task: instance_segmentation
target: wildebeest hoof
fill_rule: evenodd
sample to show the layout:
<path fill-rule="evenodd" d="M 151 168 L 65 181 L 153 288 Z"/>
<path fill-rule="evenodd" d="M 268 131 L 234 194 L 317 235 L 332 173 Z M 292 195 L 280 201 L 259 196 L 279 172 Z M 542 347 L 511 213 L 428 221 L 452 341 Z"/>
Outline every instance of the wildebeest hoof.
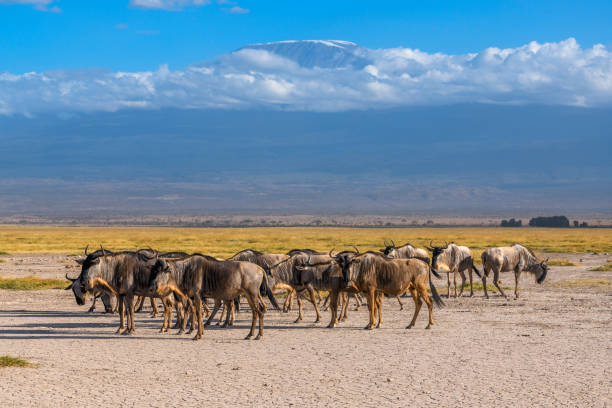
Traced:
<path fill-rule="evenodd" d="M 427 330 L 431 329 L 431 325 L 428 325 L 424 328 Z"/>
<path fill-rule="evenodd" d="M 410 325 L 406 326 L 406 329 L 410 329 L 414 326 L 413 325 Z"/>
<path fill-rule="evenodd" d="M 329 328 L 335 328 L 336 326 L 335 322 L 334 324 L 331 324 L 331 323 L 326 327 Z"/>
<path fill-rule="evenodd" d="M 364 330 L 372 330 L 373 328 L 373 326 L 369 325 L 368 325 L 364 327 Z"/>
<path fill-rule="evenodd" d="M 298 323 L 302 321 L 301 320 L 303 319 L 299 318 L 295 320 L 294 323 Z"/>
<path fill-rule="evenodd" d="M 196 341 L 200 339 L 201 339 L 201 335 L 197 334 L 197 335 L 193 337 L 193 340 Z"/>
<path fill-rule="evenodd" d="M 93 313 L 95 311 L 95 307 L 93 306 L 88 309 L 88 313 Z"/>
<path fill-rule="evenodd" d="M 243 339 L 246 340 L 250 340 L 252 336 L 250 333 L 249 335 L 248 335 Z"/>
<path fill-rule="evenodd" d="M 254 340 L 259 340 L 264 336 L 261 335 L 257 335 Z"/>

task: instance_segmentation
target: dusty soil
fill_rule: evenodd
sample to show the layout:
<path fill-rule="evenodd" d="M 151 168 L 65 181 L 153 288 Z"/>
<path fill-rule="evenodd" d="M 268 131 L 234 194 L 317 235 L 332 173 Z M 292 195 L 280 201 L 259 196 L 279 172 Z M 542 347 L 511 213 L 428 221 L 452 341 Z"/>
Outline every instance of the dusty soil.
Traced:
<path fill-rule="evenodd" d="M 560 255 L 556 257 L 582 261 L 578 267 L 553 267 L 546 282 L 538 286 L 528 274 L 522 278 L 521 300 L 505 299 L 495 296 L 486 301 L 478 291 L 473 298 L 447 299 L 445 308 L 435 310 L 435 327 L 425 331 L 426 313 L 422 311 L 415 329 L 405 330 L 413 311 L 412 300 L 405 298 L 406 309 L 401 312 L 395 299 L 384 300 L 384 328 L 371 331 L 362 330 L 367 321 L 366 308 L 350 312 L 349 320 L 335 329 L 325 329 L 330 313 L 324 312 L 324 324 L 313 324 L 314 314 L 309 306 L 303 323 L 294 324 L 296 311 L 285 314 L 270 310 L 266 315 L 266 334 L 262 341 L 244 341 L 250 317 L 244 303 L 235 328 L 209 328 L 200 342 L 193 342 L 191 336 L 157 333 L 162 319 L 148 317 L 148 312 L 137 315 L 136 336 L 126 337 L 114 334 L 118 321 L 117 316 L 86 312 L 88 306 L 78 307 L 71 293 L 60 290 L 21 292 L 0 290 L 0 355 L 19 356 L 39 365 L 35 368 L 0 368 L 0 406 L 70 407 L 75 406 L 218 406 L 400 406 L 496 406 L 500 407 L 563 406 L 611 406 L 612 398 L 612 291 L 606 288 L 560 288 L 555 283 L 583 278 L 612 279 L 612 272 L 592 272 L 587 269 L 604 264 L 612 255 Z M 9 262 L 0 263 L 0 276 L 31 276 L 58 278 L 77 271 L 66 267 L 66 257 L 55 255 L 18 255 L 2 257 Z M 503 274 L 504 286 L 512 286 L 513 274 Z M 440 289 L 446 281 L 435 280 Z"/>

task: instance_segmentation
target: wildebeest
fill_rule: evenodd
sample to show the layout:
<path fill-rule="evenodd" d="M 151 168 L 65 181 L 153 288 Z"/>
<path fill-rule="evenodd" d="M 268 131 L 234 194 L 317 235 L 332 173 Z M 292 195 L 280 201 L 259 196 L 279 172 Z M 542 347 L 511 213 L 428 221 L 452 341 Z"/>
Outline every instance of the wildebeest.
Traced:
<path fill-rule="evenodd" d="M 429 264 L 429 255 L 425 249 L 415 247 L 411 244 L 407 243 L 399 247 L 395 246 L 395 244 L 392 239 L 390 244 L 384 241 L 385 248 L 380 250 L 383 254 L 391 258 L 414 258 L 419 259 Z"/>
<path fill-rule="evenodd" d="M 469 270 L 470 292 L 469 296 L 473 296 L 473 279 L 472 270 L 474 270 L 479 277 L 483 277 L 474 265 L 473 256 L 471 250 L 465 246 L 459 246 L 454 243 L 448 243 L 444 246 L 434 246 L 430 240 L 430 247 L 426 248 L 432 252 L 432 268 L 439 273 L 446 273 L 448 282 L 447 293 L 447 297 L 450 298 L 450 286 L 451 288 L 450 274 L 453 273 L 454 293 L 455 297 L 462 295 L 466 281 L 465 270 Z M 456 276 L 458 272 L 461 277 L 461 287 L 458 295 L 457 293 L 457 281 Z"/>
<path fill-rule="evenodd" d="M 251 249 L 247 249 L 238 252 L 227 260 L 243 261 L 250 262 L 260 266 L 269 272 L 269 268 L 286 259 L 290 256 L 285 254 L 265 253 Z M 279 282 L 275 287 L 274 290 L 287 290 L 287 296 L 283 307 L 283 311 L 286 312 L 290 309 L 291 298 L 294 291 L 292 287 L 288 285 L 285 285 Z"/>
<path fill-rule="evenodd" d="M 81 273 L 71 286 L 78 304 L 83 305 L 86 293 L 96 289 L 111 293 L 117 297 L 120 317 L 120 325 L 117 332 L 125 328 L 124 334 L 131 334 L 135 332 L 134 319 L 134 296 L 155 296 L 149 290 L 150 270 L 156 260 L 145 253 L 128 251 L 108 253 L 102 248 L 99 252 L 88 254 L 82 264 Z M 164 315 L 164 322 L 167 322 L 167 305 L 174 301 L 170 299 L 163 299 L 165 308 Z M 127 320 L 127 328 L 124 322 L 124 309 Z"/>
<path fill-rule="evenodd" d="M 201 297 L 208 297 L 223 301 L 230 302 L 239 295 L 244 294 L 252 311 L 252 323 L 250 333 L 246 336 L 247 340 L 253 336 L 257 320 L 259 320 L 259 332 L 256 339 L 260 339 L 263 335 L 263 318 L 266 308 L 260 293 L 260 288 L 267 292 L 274 307 L 278 307 L 267 282 L 266 272 L 259 266 L 249 262 L 221 260 L 202 254 L 194 254 L 182 260 L 173 261 L 160 259 L 156 261 L 151 273 L 150 289 L 159 296 L 165 296 L 173 292 L 182 297 L 189 296 L 194 304 L 198 323 L 198 328 L 194 340 L 201 339 L 203 332 Z M 173 271 L 182 270 L 182 281 L 178 282 L 176 277 L 180 275 Z"/>
<path fill-rule="evenodd" d="M 410 289 L 415 305 L 415 311 L 412 321 L 406 328 L 410 328 L 414 325 L 422 304 L 421 298 L 427 304 L 429 311 L 429 322 L 426 328 L 430 328 L 433 323 L 433 304 L 427 292 L 427 281 L 429 285 L 434 300 L 439 306 L 444 305 L 431 280 L 431 269 L 427 263 L 415 258 L 404 259 L 390 258 L 377 252 L 368 251 L 362 254 L 351 255 L 340 253 L 334 259 L 341 268 L 345 285 L 345 290 L 353 290 L 365 292 L 369 311 L 369 323 L 365 328 L 370 329 L 374 328 L 376 310 L 380 310 L 382 302 L 378 292 L 396 296 Z M 382 321 L 379 316 L 379 326 Z"/>
<path fill-rule="evenodd" d="M 488 298 L 486 283 L 486 279 L 493 270 L 493 283 L 499 291 L 502 296 L 507 297 L 502 289 L 499 285 L 499 276 L 501 272 L 514 271 L 515 277 L 515 298 L 519 297 L 518 287 L 521 272 L 525 271 L 533 274 L 537 283 L 541 284 L 545 279 L 548 271 L 547 260 L 541 262 L 530 249 L 516 242 L 511 246 L 490 248 L 484 251 L 481 256 L 484 273 L 482 279 L 485 297 Z"/>
<path fill-rule="evenodd" d="M 314 280 L 314 276 L 308 273 L 302 273 L 302 271 L 295 266 L 302 266 L 311 261 L 313 264 L 326 263 L 331 261 L 329 254 L 310 250 L 291 250 L 288 258 L 270 267 L 269 270 L 271 277 L 272 286 L 276 288 L 282 285 L 288 285 L 298 294 L 303 291 L 307 291 L 315 309 L 316 315 L 315 323 L 319 322 L 321 317 L 319 310 L 315 291 L 324 290 L 321 285 L 326 285 L 320 282 L 313 284 Z M 298 309 L 298 316 L 295 322 L 300 322 L 303 317 L 301 299 L 297 295 Z"/>

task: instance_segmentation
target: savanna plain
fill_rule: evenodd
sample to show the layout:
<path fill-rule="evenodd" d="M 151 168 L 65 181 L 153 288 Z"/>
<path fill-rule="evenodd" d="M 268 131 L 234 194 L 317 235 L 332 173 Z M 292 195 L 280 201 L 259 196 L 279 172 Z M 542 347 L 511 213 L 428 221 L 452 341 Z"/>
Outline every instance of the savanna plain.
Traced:
<path fill-rule="evenodd" d="M 8 226 L 0 226 L 0 407 L 119 406 L 348 406 L 489 406 L 507 407 L 558 406 L 612 406 L 612 229 L 466 228 L 189 228 Z M 333 329 L 326 328 L 330 311 L 322 312 L 322 322 L 314 324 L 314 308 L 305 301 L 304 321 L 295 324 L 297 309 L 284 314 L 269 307 L 265 317 L 265 337 L 259 341 L 243 341 L 251 319 L 244 300 L 233 328 L 207 327 L 201 341 L 193 342 L 191 336 L 159 332 L 162 317 L 150 318 L 148 307 L 136 316 L 136 335 L 117 336 L 118 315 L 104 314 L 101 303 L 93 314 L 76 304 L 63 275 L 77 276 L 80 270 L 74 261 L 86 247 L 116 250 L 152 247 L 162 251 L 179 250 L 227 257 L 247 247 L 266 252 L 285 252 L 294 248 L 311 248 L 324 251 L 350 249 L 354 244 L 360 251 L 381 249 L 385 239 L 399 245 L 409 242 L 419 247 L 453 241 L 471 247 L 478 263 L 483 249 L 519 242 L 533 249 L 540 258 L 550 258 L 548 278 L 539 286 L 530 274 L 522 274 L 520 299 L 504 298 L 495 293 L 487 301 L 475 276 L 474 296 L 447 297 L 447 278 L 433 280 L 446 305 L 434 310 L 434 327 L 426 331 L 427 311 L 422 309 L 414 329 L 406 330 L 414 309 L 412 298 L 403 298 L 404 311 L 393 297 L 383 300 L 383 328 L 363 331 L 368 318 L 365 305 L 356 310 L 352 299 L 348 319 Z M 502 273 L 502 286 L 514 289 L 513 273 Z"/>

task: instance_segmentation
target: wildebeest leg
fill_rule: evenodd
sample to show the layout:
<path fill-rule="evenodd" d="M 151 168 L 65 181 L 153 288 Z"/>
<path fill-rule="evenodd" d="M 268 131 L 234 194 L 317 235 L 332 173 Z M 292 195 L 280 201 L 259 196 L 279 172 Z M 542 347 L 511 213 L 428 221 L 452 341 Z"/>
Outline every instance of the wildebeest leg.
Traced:
<path fill-rule="evenodd" d="M 217 299 L 215 299 L 215 301 L 213 309 L 205 324 L 205 326 L 209 326 L 212 321 L 214 317 L 218 311 L 221 305 L 221 301 Z M 196 304 L 194 302 L 194 308 L 196 308 Z"/>
<path fill-rule="evenodd" d="M 134 296 L 131 294 L 126 294 L 125 297 L 125 301 L 127 320 L 127 326 L 122 335 L 128 335 L 134 333 L 135 330 L 134 325 Z"/>
<path fill-rule="evenodd" d="M 377 295 L 376 300 L 376 304 L 378 315 L 378 322 L 376 326 L 378 328 L 382 327 L 382 308 L 383 298 L 384 296 L 382 292 L 381 292 Z"/>
<path fill-rule="evenodd" d="M 221 327 L 225 328 L 229 326 L 232 314 L 233 304 L 233 300 L 228 300 L 230 301 L 224 301 L 224 306 L 226 310 L 226 315 L 225 320 L 222 326 Z"/>
<path fill-rule="evenodd" d="M 494 272 L 494 284 L 496 288 L 500 291 L 501 296 L 502 296 L 507 299 L 507 297 L 500 286 L 499 285 L 499 280 L 500 270 L 497 270 L 497 268 Z"/>
<path fill-rule="evenodd" d="M 345 292 L 343 292 L 343 296 L 342 300 L 343 300 L 342 310 L 341 317 L 341 321 L 345 321 L 346 320 L 348 316 L 349 300 L 349 295 Z"/>
<path fill-rule="evenodd" d="M 369 313 L 369 321 L 368 325 L 366 325 L 364 329 L 370 330 L 374 328 L 375 322 L 376 295 L 376 289 L 370 288 L 366 295 L 367 304 Z"/>
<path fill-rule="evenodd" d="M 194 297 L 194 307 L 197 320 L 198 324 L 198 326 L 196 334 L 193 339 L 196 340 L 201 339 L 204 329 L 202 319 L 202 300 L 200 295 L 196 294 Z"/>
<path fill-rule="evenodd" d="M 185 303 L 181 300 L 176 303 L 176 321 L 174 326 L 172 327 L 175 329 L 179 329 L 177 333 L 178 334 L 182 334 L 184 330 L 184 325 L 183 321 L 186 317 L 186 312 L 187 312 Z"/>
<path fill-rule="evenodd" d="M 487 299 L 489 299 L 488 293 L 487 290 L 487 285 L 486 281 L 487 275 L 487 266 L 483 264 L 483 268 L 482 281 L 484 293 L 484 297 Z"/>
<path fill-rule="evenodd" d="M 114 312 L 111 297 L 107 293 L 103 292 L 102 291 L 100 297 L 104 305 L 105 311 L 105 313 L 112 313 Z"/>
<path fill-rule="evenodd" d="M 303 317 L 302 304 L 301 298 L 299 294 L 296 290 L 296 296 L 298 307 L 298 316 L 294 323 L 297 323 L 301 321 Z"/>
<path fill-rule="evenodd" d="M 193 302 L 189 297 L 188 301 L 189 321 L 190 327 L 189 334 L 195 329 L 196 319 L 195 307 Z M 206 299 L 202 297 L 202 303 L 205 303 Z M 185 326 L 183 326 L 184 330 Z"/>
<path fill-rule="evenodd" d="M 138 313 L 141 312 L 141 311 L 143 307 L 145 297 L 143 296 L 138 296 L 136 303 L 136 307 L 135 305 L 136 310 L 134 310 Z"/>
<path fill-rule="evenodd" d="M 329 291 L 325 299 L 321 309 L 323 311 L 327 311 L 329 307 L 329 303 L 331 294 Z"/>
<path fill-rule="evenodd" d="M 396 296 L 398 302 L 400 306 L 400 311 L 404 310 L 403 309 L 403 305 L 404 307 L 403 303 L 400 298 L 400 295 Z"/>
<path fill-rule="evenodd" d="M 120 333 L 125 327 L 124 318 L 124 295 L 118 295 L 117 298 L 118 307 L 118 311 L 120 318 L 120 325 L 116 332 L 116 333 Z"/>
<path fill-rule="evenodd" d="M 94 291 L 94 294 L 92 304 L 88 311 L 88 313 L 91 313 L 95 311 L 95 306 L 97 298 L 100 297 L 101 293 L 102 292 L 96 293 Z"/>
<path fill-rule="evenodd" d="M 518 299 L 519 297 L 519 284 L 521 271 L 519 270 L 515 270 L 515 298 Z"/>
<path fill-rule="evenodd" d="M 458 297 L 457 288 L 457 272 L 456 269 L 453 273 L 453 277 L 454 291 L 454 297 L 456 298 Z"/>
<path fill-rule="evenodd" d="M 468 296 L 472 297 L 474 293 L 473 292 L 473 266 L 474 265 L 470 264 L 469 271 L 470 289 L 470 295 Z"/>
<path fill-rule="evenodd" d="M 316 301 L 315 296 L 315 291 L 310 284 L 308 287 L 309 294 L 310 292 L 311 302 L 313 303 L 315 310 L 316 314 L 316 318 L 315 323 L 316 323 L 320 322 L 321 316 L 318 308 L 318 304 Z M 316 291 L 317 294 L 319 292 L 317 291 Z"/>
<path fill-rule="evenodd" d="M 338 306 L 338 292 L 334 290 L 332 290 L 329 294 L 328 299 L 330 299 L 331 318 L 330 322 L 327 327 L 332 328 L 336 327 L 338 320 L 337 312 Z"/>
<path fill-rule="evenodd" d="M 206 317 L 210 315 L 210 310 L 208 306 L 205 297 L 202 302 Z"/>
<path fill-rule="evenodd" d="M 149 316 L 153 318 L 157 317 L 158 311 L 159 313 L 158 308 L 154 297 L 150 297 L 150 302 L 152 309 L 151 316 Z M 162 302 L 163 304 L 163 299 Z"/>
<path fill-rule="evenodd" d="M 410 323 L 405 329 L 409 329 L 413 327 L 416 321 L 421 305 L 422 301 L 420 299 L 416 288 L 412 284 L 409 288 L 409 290 L 413 298 L 413 300 L 415 304 L 415 310 L 413 316 L 413 317 Z"/>
<path fill-rule="evenodd" d="M 227 314 L 226 311 L 228 310 L 228 306 L 226 302 L 224 301 L 222 301 L 221 312 L 219 319 L 216 324 L 218 326 L 220 326 L 222 321 L 226 315 Z"/>
<path fill-rule="evenodd" d="M 354 298 L 356 302 L 356 306 L 355 311 L 358 311 L 363 304 L 363 300 L 358 292 L 351 295 L 354 297 Z M 348 301 L 348 297 L 347 295 L 347 299 Z"/>
<path fill-rule="evenodd" d="M 245 338 L 246 340 L 250 339 L 253 335 L 255 331 L 256 324 L 258 315 L 258 313 L 254 300 L 248 292 L 245 297 L 246 297 L 252 312 L 252 321 L 251 328 L 248 334 Z"/>
<path fill-rule="evenodd" d="M 433 324 L 434 324 L 433 317 L 433 304 L 431 300 L 427 291 L 427 289 L 424 283 L 420 285 L 418 285 L 418 290 L 420 297 L 424 300 L 428 307 L 429 315 L 429 319 L 428 324 L 425 329 L 430 329 Z M 419 309 L 420 311 L 421 304 L 420 302 L 419 305 Z M 416 319 L 416 314 L 415 316 L 415 321 Z"/>
<path fill-rule="evenodd" d="M 317 289 L 315 289 L 316 296 L 318 300 L 317 302 L 319 303 L 323 300 L 319 290 Z"/>
<path fill-rule="evenodd" d="M 447 298 L 450 298 L 451 283 L 450 276 L 450 272 L 451 274 L 450 270 L 447 274 L 447 282 L 448 280 L 447 289 Z"/>
<path fill-rule="evenodd" d="M 464 290 L 464 288 L 466 280 L 465 272 L 463 270 L 459 270 L 458 272 L 461 278 L 461 282 L 460 291 L 458 296 L 461 297 Z"/>

